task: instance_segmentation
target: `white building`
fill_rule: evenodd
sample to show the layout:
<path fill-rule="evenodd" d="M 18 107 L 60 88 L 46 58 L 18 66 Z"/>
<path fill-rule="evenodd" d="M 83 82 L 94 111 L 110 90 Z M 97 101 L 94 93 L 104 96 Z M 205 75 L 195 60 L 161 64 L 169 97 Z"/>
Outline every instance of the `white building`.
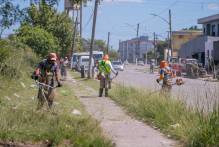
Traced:
<path fill-rule="evenodd" d="M 124 61 L 126 60 L 131 63 L 135 63 L 136 59 L 139 60 L 144 60 L 147 52 L 154 48 L 153 42 L 149 40 L 147 36 L 142 36 L 138 38 L 134 38 L 129 40 L 124 41 L 120 41 L 119 46 L 119 52 L 121 60 Z"/>
<path fill-rule="evenodd" d="M 213 59 L 215 63 L 215 64 L 219 64 L 219 14 L 215 14 L 217 15 L 214 15 L 198 19 L 198 24 L 202 24 L 203 26 L 203 36 L 198 37 L 188 42 L 183 45 L 182 46 L 180 50 L 180 57 L 185 58 L 195 58 L 197 59 L 205 65 L 209 65 L 208 64 L 209 59 Z"/>

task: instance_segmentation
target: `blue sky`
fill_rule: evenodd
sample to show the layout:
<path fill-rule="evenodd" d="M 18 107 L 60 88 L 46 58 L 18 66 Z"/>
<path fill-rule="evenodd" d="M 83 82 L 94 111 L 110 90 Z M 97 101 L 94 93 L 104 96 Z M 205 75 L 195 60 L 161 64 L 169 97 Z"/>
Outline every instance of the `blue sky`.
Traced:
<path fill-rule="evenodd" d="M 179 30 L 183 28 L 192 26 L 193 25 L 197 25 L 197 19 L 203 17 L 219 13 L 219 0 L 104 0 L 100 2 L 98 12 L 96 34 L 95 38 L 100 39 L 107 40 L 107 32 L 111 32 L 111 38 L 110 45 L 112 45 L 116 50 L 118 47 L 119 40 L 124 40 L 132 38 L 136 36 L 136 31 L 137 23 L 140 23 L 139 35 L 147 35 L 152 38 L 152 33 L 155 32 L 160 35 L 160 39 L 166 38 L 168 29 L 168 25 L 164 21 L 157 17 L 152 16 L 151 13 L 157 14 L 166 19 L 168 19 L 168 9 L 171 9 L 172 13 L 172 18 L 173 30 Z M 83 36 L 86 38 L 90 38 L 91 34 L 92 20 L 90 18 L 92 14 L 94 5 L 94 0 L 91 1 L 93 2 L 89 2 L 85 8 L 84 6 L 83 19 Z M 29 3 L 28 0 L 13 0 L 18 3 L 23 7 L 28 6 Z M 64 10 L 64 0 L 61 0 L 59 4 L 58 9 L 60 12 Z M 6 35 L 11 32 L 16 26 L 5 32 L 5 36 Z"/>

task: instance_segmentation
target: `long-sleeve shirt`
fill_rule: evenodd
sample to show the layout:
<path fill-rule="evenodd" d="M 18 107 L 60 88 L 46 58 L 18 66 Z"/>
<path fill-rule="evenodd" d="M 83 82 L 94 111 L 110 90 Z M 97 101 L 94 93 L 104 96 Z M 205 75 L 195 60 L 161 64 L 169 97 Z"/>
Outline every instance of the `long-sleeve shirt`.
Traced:
<path fill-rule="evenodd" d="M 113 67 L 110 61 L 108 60 L 106 61 L 102 60 L 101 62 L 100 60 L 98 67 L 100 72 L 106 74 L 110 74 L 112 71 L 115 75 L 117 73 Z"/>

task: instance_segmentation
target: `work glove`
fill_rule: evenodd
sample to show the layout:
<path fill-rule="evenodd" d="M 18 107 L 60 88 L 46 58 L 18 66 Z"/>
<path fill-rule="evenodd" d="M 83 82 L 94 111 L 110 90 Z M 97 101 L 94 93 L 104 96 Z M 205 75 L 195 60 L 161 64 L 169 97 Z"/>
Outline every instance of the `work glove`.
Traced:
<path fill-rule="evenodd" d="M 58 87 L 62 87 L 62 85 L 59 81 L 58 83 Z"/>
<path fill-rule="evenodd" d="M 31 77 L 33 80 L 38 80 L 39 78 L 39 76 L 35 74 L 32 74 Z"/>

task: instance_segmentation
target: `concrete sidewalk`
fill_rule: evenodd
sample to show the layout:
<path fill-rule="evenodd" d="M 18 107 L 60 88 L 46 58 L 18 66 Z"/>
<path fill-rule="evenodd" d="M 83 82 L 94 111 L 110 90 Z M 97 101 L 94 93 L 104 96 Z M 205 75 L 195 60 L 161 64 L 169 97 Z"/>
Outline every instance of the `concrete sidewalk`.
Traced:
<path fill-rule="evenodd" d="M 75 94 L 84 105 L 89 114 L 94 118 L 100 122 L 100 125 L 107 136 L 110 137 L 117 147 L 165 147 L 176 146 L 177 142 L 166 137 L 158 131 L 147 125 L 139 121 L 132 118 L 125 113 L 115 102 L 108 98 L 104 97 L 100 98 L 96 96 L 98 92 L 91 88 L 81 84 L 80 81 L 72 79 L 71 77 L 68 77 L 67 81 L 75 90 Z"/>

